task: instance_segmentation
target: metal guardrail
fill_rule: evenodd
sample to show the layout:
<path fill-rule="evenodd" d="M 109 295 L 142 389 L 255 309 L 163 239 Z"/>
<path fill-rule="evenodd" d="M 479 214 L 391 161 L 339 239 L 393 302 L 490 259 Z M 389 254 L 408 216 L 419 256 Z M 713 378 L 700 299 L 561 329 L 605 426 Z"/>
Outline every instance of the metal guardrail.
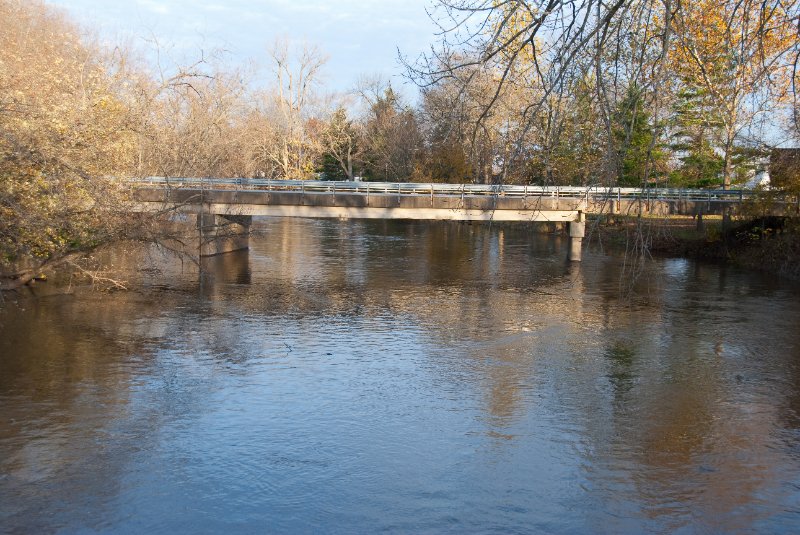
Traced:
<path fill-rule="evenodd" d="M 455 184 L 431 183 L 401 183 L 346 181 L 277 180 L 241 178 L 191 178 L 150 177 L 143 179 L 132 179 L 137 184 L 154 186 L 234 189 L 238 190 L 299 191 L 314 193 L 347 193 L 413 195 L 492 195 L 522 197 L 580 198 L 596 201 L 612 200 L 685 201 L 712 201 L 741 202 L 756 195 L 755 191 L 742 189 L 712 190 L 661 188 L 646 188 L 555 186 Z"/>

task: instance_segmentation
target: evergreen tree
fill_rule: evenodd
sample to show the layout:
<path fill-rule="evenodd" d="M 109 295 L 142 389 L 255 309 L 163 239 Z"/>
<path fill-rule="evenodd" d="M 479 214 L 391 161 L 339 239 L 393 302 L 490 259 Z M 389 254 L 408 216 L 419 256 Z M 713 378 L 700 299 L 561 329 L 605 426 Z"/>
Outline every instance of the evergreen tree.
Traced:
<path fill-rule="evenodd" d="M 618 166 L 618 184 L 622 186 L 633 187 L 646 185 L 645 181 L 657 177 L 664 158 L 663 150 L 660 143 L 653 143 L 655 134 L 650 115 L 645 108 L 641 92 L 636 85 L 630 85 L 625 97 L 618 105 L 613 132 L 613 138 L 617 148 Z"/>
<path fill-rule="evenodd" d="M 347 116 L 346 110 L 340 106 L 332 115 L 322 131 L 323 151 L 319 170 L 326 180 L 353 180 L 355 166 L 360 156 L 359 147 L 360 143 L 359 134 L 356 128 Z"/>
<path fill-rule="evenodd" d="M 407 181 L 414 175 L 415 165 L 423 147 L 423 141 L 415 111 L 402 103 L 398 96 L 389 85 L 371 105 L 371 114 L 365 125 L 364 175 L 368 180 Z"/>
<path fill-rule="evenodd" d="M 345 181 L 350 179 L 343 170 L 338 160 L 329 152 L 326 152 L 322 155 L 320 168 L 318 170 L 321 174 L 321 178 L 324 180 L 339 181 Z"/>
<path fill-rule="evenodd" d="M 671 174 L 671 183 L 676 186 L 687 187 L 700 187 L 717 186 L 722 184 L 724 161 L 722 156 L 715 148 L 714 140 L 720 137 L 719 131 L 723 126 L 721 121 L 709 119 L 713 116 L 703 90 L 685 89 L 678 92 L 671 123 L 673 128 L 671 148 L 682 165 Z"/>

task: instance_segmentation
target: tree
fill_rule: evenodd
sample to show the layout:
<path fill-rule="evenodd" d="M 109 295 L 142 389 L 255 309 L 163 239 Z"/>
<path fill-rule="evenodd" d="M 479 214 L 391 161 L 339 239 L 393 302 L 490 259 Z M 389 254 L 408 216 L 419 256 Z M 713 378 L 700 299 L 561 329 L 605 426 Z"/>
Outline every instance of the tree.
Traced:
<path fill-rule="evenodd" d="M 631 166 L 638 160 L 648 160 L 635 174 L 648 183 L 650 173 L 663 174 L 663 154 L 660 149 L 673 94 L 692 92 L 706 123 L 704 133 L 715 136 L 711 146 L 723 156 L 723 184 L 730 184 L 739 137 L 758 117 L 780 111 L 793 75 L 790 52 L 800 57 L 795 25 L 798 14 L 798 2 L 739 0 L 685 2 L 680 0 L 589 0 L 579 3 L 566 0 L 439 0 L 431 18 L 440 25 L 440 40 L 430 53 L 406 64 L 409 76 L 425 90 L 443 84 L 457 84 L 456 94 L 466 97 L 470 85 L 484 72 L 492 73 L 491 90 L 475 120 L 475 131 L 498 119 L 495 112 L 508 102 L 509 88 L 523 87 L 529 90 L 518 106 L 524 138 L 537 138 L 528 152 L 534 168 L 545 174 L 544 180 L 556 177 L 554 161 L 568 166 L 570 149 L 560 141 L 566 136 L 570 107 L 579 104 L 593 112 L 586 124 L 595 131 L 586 136 L 588 155 L 596 153 L 596 140 L 603 140 L 606 149 L 596 179 L 632 181 Z M 634 107 L 630 107 L 630 87 L 639 94 Z M 589 97 L 574 92 L 580 86 L 591 92 Z M 574 131 L 583 131 L 576 121 Z M 528 143 L 521 136 L 515 142 Z"/>
<path fill-rule="evenodd" d="M 657 134 L 648 113 L 644 108 L 641 91 L 636 85 L 630 85 L 624 99 L 619 103 L 614 122 L 613 138 L 618 148 L 618 184 L 622 186 L 643 187 L 647 185 L 647 180 L 656 175 L 655 168 L 663 163 L 664 157 L 660 145 L 657 141 Z"/>
<path fill-rule="evenodd" d="M 312 118 L 316 95 L 314 90 L 327 59 L 315 46 L 304 45 L 292 53 L 286 39 L 277 41 L 270 51 L 275 84 L 274 88 L 260 96 L 261 108 L 251 117 L 250 122 L 257 135 L 253 151 L 260 161 L 260 174 L 270 175 L 274 173 L 281 178 L 306 178 L 313 173 L 320 150 L 308 127 Z"/>
<path fill-rule="evenodd" d="M 526 98 L 536 90 L 527 85 L 522 77 L 507 85 L 488 113 L 483 113 L 494 96 L 495 72 L 491 69 L 474 67 L 455 74 L 453 78 L 442 79 L 434 85 L 423 89 L 423 99 L 419 114 L 421 124 L 428 148 L 426 167 L 432 180 L 483 183 L 525 183 L 529 180 L 527 162 L 530 156 L 529 146 L 532 133 L 531 126 L 523 111 L 526 107 Z"/>
<path fill-rule="evenodd" d="M 45 268 L 63 264 L 112 240 L 128 237 L 142 229 L 138 219 L 119 210 L 127 198 L 126 184 L 106 177 L 130 172 L 135 160 L 136 144 L 135 119 L 128 106 L 125 84 L 131 79 L 121 55 L 109 56 L 96 44 L 82 41 L 78 30 L 57 11 L 43 4 L 9 0 L 0 0 L 0 19 L 5 22 L 0 38 L 0 207 L 0 289 L 13 288 L 30 281 Z"/>
<path fill-rule="evenodd" d="M 718 121 L 712 123 L 709 119 L 713 117 L 713 113 L 704 113 L 698 110 L 706 99 L 701 98 L 696 90 L 681 88 L 676 95 L 671 122 L 671 147 L 681 164 L 674 172 L 671 181 L 674 185 L 684 187 L 705 187 L 721 184 L 724 159 L 716 152 L 709 130 L 718 129 L 723 125 Z"/>
<path fill-rule="evenodd" d="M 127 178 L 149 174 L 209 176 L 229 176 L 240 173 L 246 163 L 241 141 L 244 85 L 237 73 L 224 74 L 203 59 L 188 67 L 158 68 L 155 74 L 133 64 L 129 51 L 119 47 L 109 49 L 86 37 L 57 10 L 38 2 L 0 0 L 0 19 L 6 23 L 0 37 L 0 289 L 14 288 L 29 282 L 42 271 L 77 262 L 105 245 L 127 241 L 158 241 L 169 237 L 156 215 L 136 214 L 129 211 L 132 189 Z"/>
<path fill-rule="evenodd" d="M 521 74 L 528 76 L 528 85 L 536 85 L 539 89 L 525 105 L 524 115 L 532 118 L 569 76 L 575 63 L 592 47 L 602 51 L 611 26 L 629 9 L 630 0 L 617 0 L 610 2 L 591 0 L 578 4 L 568 0 L 527 1 L 440 0 L 431 18 L 441 27 L 439 46 L 413 63 L 406 61 L 409 75 L 423 87 L 429 87 L 447 79 L 457 79 L 460 72 L 476 72 L 475 67 L 487 67 L 492 71 L 494 79 L 493 92 L 477 120 L 481 121 L 487 117 L 491 108 L 499 101 L 505 87 L 516 82 Z M 472 80 L 469 74 L 460 78 L 464 87 Z M 599 62 L 600 56 L 595 53 L 595 59 Z"/>
<path fill-rule="evenodd" d="M 364 124 L 364 175 L 371 180 L 400 181 L 407 181 L 414 177 L 423 142 L 416 114 L 413 109 L 403 103 L 400 97 L 389 85 L 384 86 L 379 81 L 370 87 L 361 89 L 362 98 L 367 102 L 369 111 Z"/>
<path fill-rule="evenodd" d="M 476 130 L 493 121 L 499 122 L 494 110 L 503 110 L 502 118 L 511 121 L 498 130 L 506 137 L 504 146 L 531 162 L 527 175 L 533 180 L 542 182 L 574 180 L 584 183 L 603 181 L 615 183 L 618 177 L 619 148 L 615 136 L 615 115 L 628 87 L 634 85 L 641 90 L 640 108 L 661 109 L 655 86 L 664 76 L 662 65 L 669 38 L 670 12 L 660 0 L 620 0 L 609 2 L 590 0 L 578 4 L 567 0 L 527 1 L 440 0 L 432 18 L 440 23 L 441 37 L 437 47 L 414 63 L 407 62 L 409 75 L 424 88 L 453 80 L 460 85 L 459 93 L 464 94 L 472 81 L 483 71 L 491 74 L 488 96 L 476 118 Z M 583 118 L 572 113 L 576 105 L 591 113 Z M 589 164 L 573 170 L 576 158 Z M 576 141 L 586 149 L 584 153 L 569 144 Z M 661 125 L 658 117 L 653 115 L 653 125 Z M 660 133 L 654 132 L 651 141 L 658 139 Z M 642 154 L 652 156 L 651 147 Z M 651 172 L 652 163 L 644 169 Z M 579 88 L 587 93 L 573 92 Z"/>
<path fill-rule="evenodd" d="M 543 185 L 589 185 L 604 173 L 605 129 L 601 127 L 601 109 L 595 97 L 593 77 L 588 73 L 577 75 L 557 88 L 539 112 L 533 115 L 532 135 L 529 162 L 531 181 Z"/>
<path fill-rule="evenodd" d="M 228 177 L 245 176 L 253 172 L 247 153 L 245 132 L 243 126 L 246 115 L 246 83 L 238 72 L 225 73 L 220 65 L 211 65 L 203 60 L 171 74 L 160 73 L 158 82 L 151 85 L 140 128 L 140 153 L 139 174 L 173 177 Z"/>
<path fill-rule="evenodd" d="M 476 106 L 473 83 L 469 91 L 460 92 L 461 86 L 449 80 L 443 80 L 438 84 L 424 90 L 422 104 L 420 109 L 421 127 L 427 147 L 425 166 L 425 179 L 436 182 L 485 182 L 492 177 L 483 176 L 482 172 L 487 169 L 481 165 L 481 145 L 485 145 L 482 138 L 486 131 L 473 129 L 477 117 L 474 113 Z"/>
<path fill-rule="evenodd" d="M 723 187 L 728 188 L 731 184 L 736 141 L 742 131 L 760 115 L 775 110 L 788 91 L 790 76 L 790 65 L 786 60 L 790 51 L 797 46 L 796 28 L 797 2 L 788 2 L 744 0 L 727 0 L 721 1 L 700 0 L 695 2 L 678 2 L 674 19 L 676 38 L 670 55 L 671 67 L 697 103 L 694 107 L 716 146 L 722 153 Z"/>
<path fill-rule="evenodd" d="M 348 119 L 346 110 L 343 106 L 339 106 L 322 129 L 321 133 L 323 152 L 323 166 L 322 171 L 327 179 L 333 179 L 354 180 L 354 167 L 361 157 L 361 145 L 360 134 L 352 121 Z"/>

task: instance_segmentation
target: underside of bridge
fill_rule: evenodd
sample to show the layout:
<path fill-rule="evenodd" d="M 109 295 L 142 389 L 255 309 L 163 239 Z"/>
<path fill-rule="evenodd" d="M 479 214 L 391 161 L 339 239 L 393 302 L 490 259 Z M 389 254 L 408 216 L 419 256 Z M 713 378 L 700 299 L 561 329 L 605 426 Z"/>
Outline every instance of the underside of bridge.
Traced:
<path fill-rule="evenodd" d="M 252 216 L 206 214 L 197 214 L 197 227 L 200 233 L 200 256 L 205 257 L 218 255 L 249 248 L 250 227 L 252 222 Z"/>

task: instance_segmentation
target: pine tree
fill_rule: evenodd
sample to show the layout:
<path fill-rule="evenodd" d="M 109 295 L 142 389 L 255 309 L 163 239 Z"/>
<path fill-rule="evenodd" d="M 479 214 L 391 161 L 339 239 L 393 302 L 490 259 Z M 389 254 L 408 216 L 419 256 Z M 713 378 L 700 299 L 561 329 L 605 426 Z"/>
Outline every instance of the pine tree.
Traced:
<path fill-rule="evenodd" d="M 719 131 L 723 126 L 721 121 L 712 119 L 713 115 L 703 91 L 695 89 L 683 89 L 678 92 L 671 122 L 673 132 L 670 147 L 677 155 L 681 165 L 671 176 L 671 184 L 683 187 L 708 187 L 722 184 L 724 160 L 715 148 L 714 139 L 720 137 Z"/>
<path fill-rule="evenodd" d="M 625 97 L 618 105 L 613 133 L 613 138 L 617 147 L 618 165 L 618 185 L 623 186 L 633 187 L 646 185 L 645 181 L 657 177 L 664 158 L 661 144 L 653 141 L 655 134 L 650 115 L 645 108 L 641 92 L 636 85 L 630 85 Z"/>

